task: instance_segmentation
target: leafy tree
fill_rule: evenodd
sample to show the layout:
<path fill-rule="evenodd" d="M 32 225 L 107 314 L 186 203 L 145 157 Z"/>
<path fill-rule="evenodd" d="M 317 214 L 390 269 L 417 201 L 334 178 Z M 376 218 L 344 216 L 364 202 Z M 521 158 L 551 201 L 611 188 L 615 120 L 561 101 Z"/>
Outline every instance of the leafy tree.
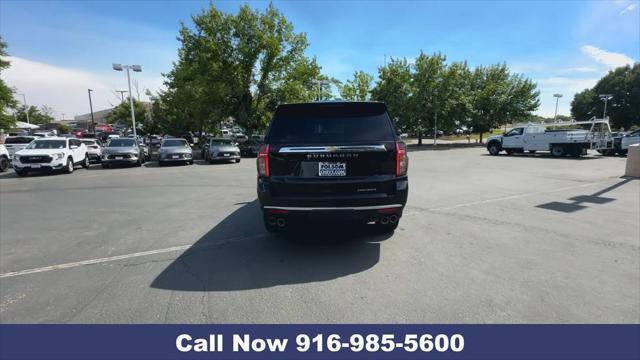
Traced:
<path fill-rule="evenodd" d="M 127 97 L 126 101 L 121 103 L 113 109 L 113 111 L 106 116 L 106 120 L 110 123 L 124 123 L 128 128 L 132 128 L 131 110 L 129 100 Z M 149 111 L 148 104 L 138 101 L 133 98 L 134 109 L 134 113 L 136 121 L 136 128 L 141 130 L 146 131 L 146 126 L 150 122 L 148 114 Z"/>
<path fill-rule="evenodd" d="M 0 77 L 0 129 L 8 129 L 14 126 L 14 117 L 8 113 L 8 111 L 17 107 L 17 103 L 13 96 L 13 92 Z M 3 39 L 0 36 L 0 74 L 10 66 L 10 62 L 1 57 L 9 56 L 6 51 L 7 44 L 1 40 Z"/>
<path fill-rule="evenodd" d="M 186 127 L 203 129 L 213 127 L 223 119 L 231 116 L 235 118 L 238 124 L 251 131 L 265 128 L 278 103 L 311 100 L 317 92 L 314 80 L 320 80 L 322 76 L 316 60 L 307 58 L 304 53 L 308 45 L 305 33 L 295 33 L 292 25 L 271 3 L 263 13 L 244 4 L 236 15 L 224 13 L 211 4 L 208 9 L 193 17 L 193 29 L 182 25 L 178 38 L 181 44 L 175 66 L 166 76 L 167 91 L 162 95 L 169 119 Z"/>
<path fill-rule="evenodd" d="M 15 113 L 16 121 L 27 122 L 27 111 L 29 116 L 29 122 L 32 124 L 41 125 L 45 125 L 50 123 L 54 121 L 53 112 L 51 108 L 47 106 L 42 106 L 40 109 L 35 106 L 30 106 L 27 108 L 23 107 L 18 107 Z"/>
<path fill-rule="evenodd" d="M 412 81 L 412 76 L 409 64 L 406 58 L 399 59 L 391 58 L 387 65 L 378 68 L 378 80 L 371 92 L 371 96 L 372 100 L 381 101 L 385 102 L 391 117 L 395 120 L 396 127 L 399 131 L 404 132 L 413 131 L 412 124 L 412 120 L 415 115 L 409 105 L 409 101 L 413 95 L 414 91 Z"/>
<path fill-rule="evenodd" d="M 600 94 L 610 94 L 614 97 L 607 102 L 607 115 L 610 119 L 612 128 L 619 128 L 630 129 L 633 125 L 640 126 L 640 91 L 640 63 L 637 63 L 632 66 L 628 65 L 611 71 L 601 79 L 598 82 L 593 88 L 585 90 L 575 95 L 571 103 L 571 113 L 576 120 L 587 120 L 594 116 L 602 118 L 604 110 L 604 103 L 599 97 Z"/>
<path fill-rule="evenodd" d="M 427 55 L 421 52 L 412 68 L 405 60 L 392 59 L 389 64 L 379 68 L 379 79 L 371 93 L 373 99 L 386 102 L 392 114 L 399 114 L 397 126 L 404 131 L 408 131 L 418 135 L 418 145 L 422 144 L 422 136 L 436 127 L 441 130 L 450 131 L 463 124 L 471 127 L 482 136 L 483 133 L 508 122 L 524 120 L 529 118 L 539 105 L 538 94 L 535 83 L 518 75 L 511 74 L 506 65 L 500 64 L 487 67 L 478 67 L 471 71 L 465 61 L 447 64 L 445 56 L 440 54 Z"/>
<path fill-rule="evenodd" d="M 353 76 L 353 79 L 347 80 L 345 84 L 344 84 L 339 87 L 341 98 L 346 100 L 355 101 L 366 101 L 370 99 L 371 84 L 373 80 L 373 76 L 363 71 L 356 71 Z"/>

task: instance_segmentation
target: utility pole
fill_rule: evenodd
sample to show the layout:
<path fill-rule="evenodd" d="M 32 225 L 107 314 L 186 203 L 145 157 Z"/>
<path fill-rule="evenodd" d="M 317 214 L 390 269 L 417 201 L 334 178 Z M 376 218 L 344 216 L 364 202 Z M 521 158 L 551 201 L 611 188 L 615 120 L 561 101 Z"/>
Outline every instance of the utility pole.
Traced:
<path fill-rule="evenodd" d="M 124 99 L 123 94 L 128 92 L 124 90 L 116 90 L 117 93 L 120 93 L 121 97 L 121 102 L 124 102 Z"/>
<path fill-rule="evenodd" d="M 90 106 L 91 120 L 91 133 L 95 133 L 95 127 L 94 116 L 92 107 L 92 103 L 91 92 L 93 91 L 92 89 L 88 89 L 88 93 Z"/>
<path fill-rule="evenodd" d="M 23 98 L 23 102 L 25 110 L 26 119 L 28 124 L 30 124 L 29 115 L 29 111 L 26 100 L 26 97 L 24 93 L 18 95 L 21 95 Z"/>

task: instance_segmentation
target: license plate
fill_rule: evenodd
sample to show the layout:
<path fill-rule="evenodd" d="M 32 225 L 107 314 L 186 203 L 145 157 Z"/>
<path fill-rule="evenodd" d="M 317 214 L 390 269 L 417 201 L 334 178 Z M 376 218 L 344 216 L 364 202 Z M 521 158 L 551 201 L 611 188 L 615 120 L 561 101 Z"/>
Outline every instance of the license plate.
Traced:
<path fill-rule="evenodd" d="M 121 160 L 124 158 L 121 156 L 116 156 L 115 159 L 117 160 Z"/>
<path fill-rule="evenodd" d="M 223 156 L 228 157 L 231 155 L 228 153 L 224 153 Z"/>
<path fill-rule="evenodd" d="M 179 157 L 179 155 L 172 155 L 173 160 L 174 159 L 178 159 Z"/>
<path fill-rule="evenodd" d="M 327 176 L 332 177 L 339 176 L 346 176 L 346 163 L 336 162 L 319 162 L 319 166 L 318 173 L 319 176 Z"/>
<path fill-rule="evenodd" d="M 42 166 L 39 164 L 33 164 L 32 163 L 31 168 L 39 168 Z"/>

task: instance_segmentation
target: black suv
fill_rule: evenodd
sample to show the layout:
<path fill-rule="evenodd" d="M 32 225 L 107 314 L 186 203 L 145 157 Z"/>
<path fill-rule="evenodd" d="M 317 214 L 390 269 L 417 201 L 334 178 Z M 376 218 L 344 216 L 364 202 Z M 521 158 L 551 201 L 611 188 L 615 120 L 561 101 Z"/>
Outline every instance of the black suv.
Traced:
<path fill-rule="evenodd" d="M 374 102 L 318 102 L 280 105 L 277 109 L 257 158 L 258 177 L 257 182 L 257 193 L 263 211 L 265 227 L 271 232 L 283 230 L 291 220 L 309 218 L 352 218 L 369 224 L 374 223 L 383 231 L 390 232 L 396 228 L 407 200 L 408 188 L 408 158 L 405 144 L 400 141 L 384 103 Z"/>

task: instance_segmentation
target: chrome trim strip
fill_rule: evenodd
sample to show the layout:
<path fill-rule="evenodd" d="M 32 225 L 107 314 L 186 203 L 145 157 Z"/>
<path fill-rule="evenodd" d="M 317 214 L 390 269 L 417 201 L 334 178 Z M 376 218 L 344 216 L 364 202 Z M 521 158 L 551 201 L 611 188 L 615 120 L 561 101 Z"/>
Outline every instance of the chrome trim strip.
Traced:
<path fill-rule="evenodd" d="M 362 152 L 371 152 L 386 151 L 385 145 L 380 144 L 376 145 L 364 145 L 342 146 L 315 146 L 293 147 L 283 147 L 277 152 L 282 153 L 320 153 L 343 152 L 351 152 L 355 151 Z"/>
<path fill-rule="evenodd" d="M 373 210 L 389 208 L 400 208 L 403 206 L 400 204 L 392 204 L 388 205 L 370 206 L 346 207 L 291 207 L 269 206 L 264 206 L 263 209 L 274 209 L 294 211 L 301 211 L 324 210 Z"/>

